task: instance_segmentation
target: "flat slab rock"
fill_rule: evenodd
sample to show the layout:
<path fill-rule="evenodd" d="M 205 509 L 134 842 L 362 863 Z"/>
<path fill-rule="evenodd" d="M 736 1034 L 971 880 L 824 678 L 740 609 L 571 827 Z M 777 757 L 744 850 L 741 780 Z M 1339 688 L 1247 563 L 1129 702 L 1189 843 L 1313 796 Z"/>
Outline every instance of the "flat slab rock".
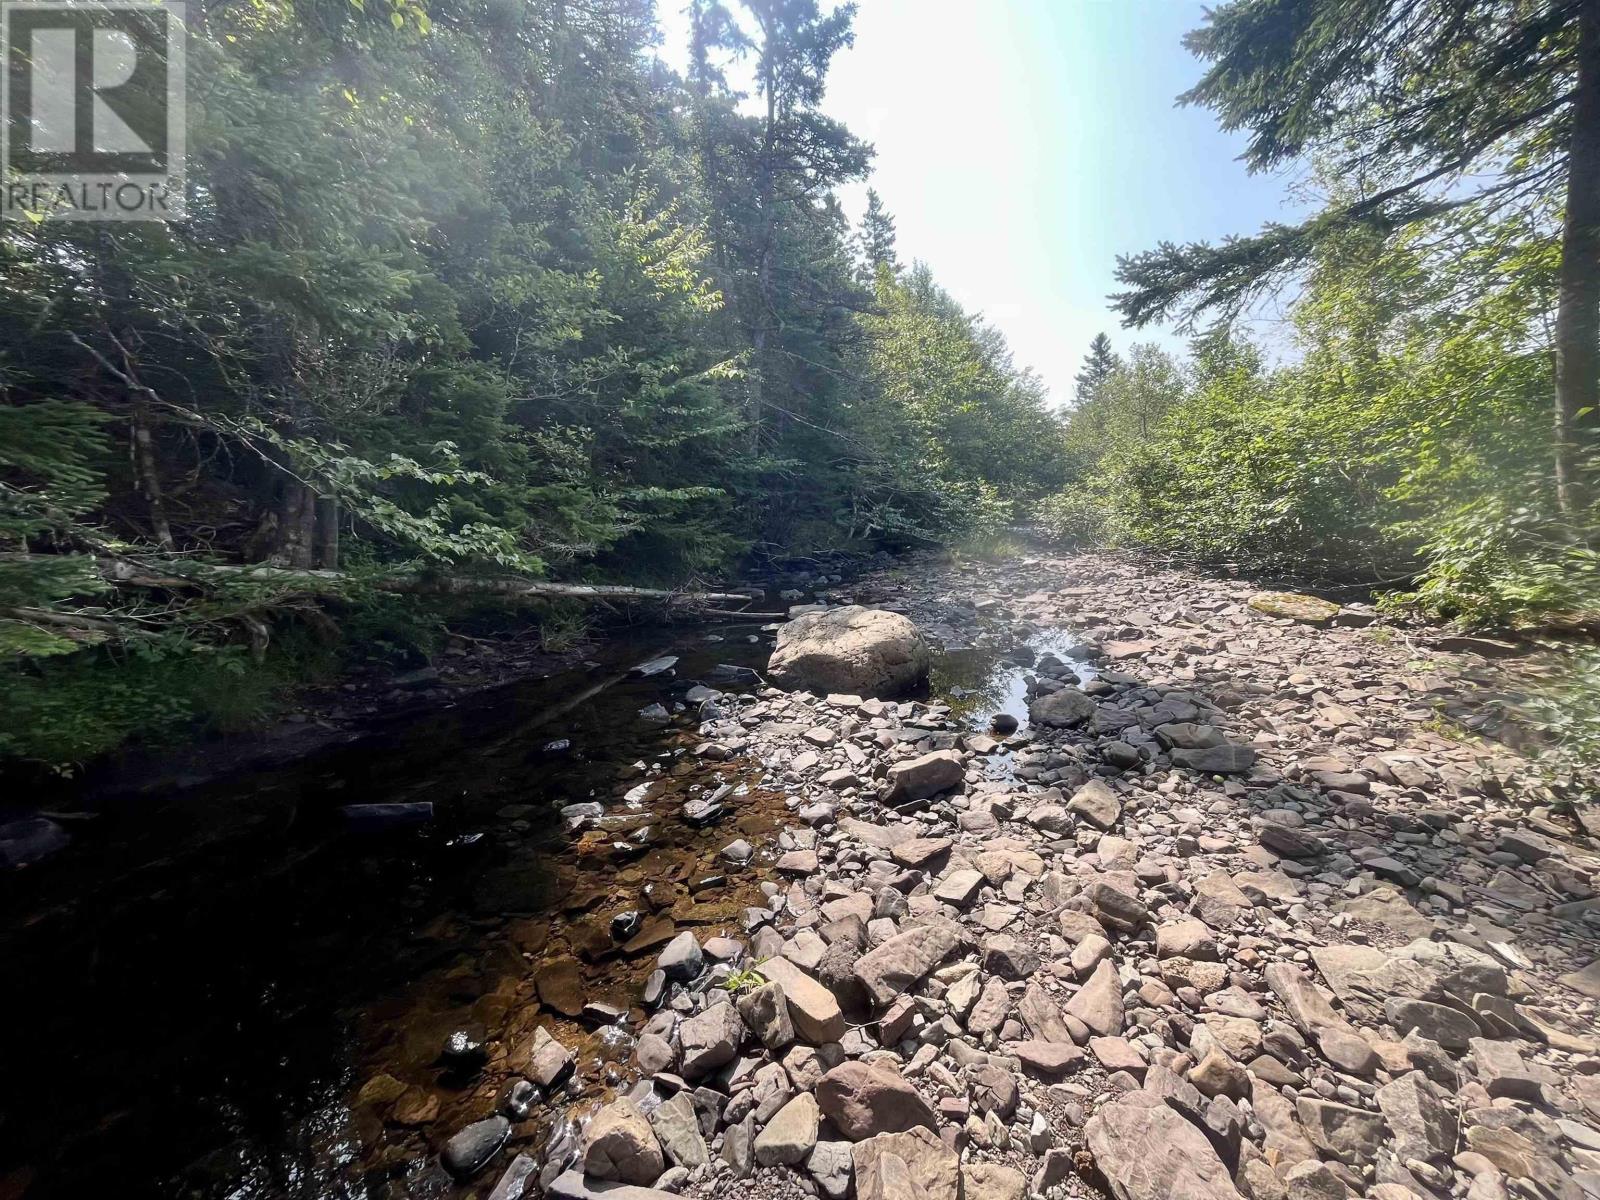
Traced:
<path fill-rule="evenodd" d="M 1134 1093 L 1104 1106 L 1089 1119 L 1085 1128 L 1086 1144 L 1116 1200 L 1239 1200 L 1240 1195 L 1225 1164 L 1200 1130 L 1155 1094 Z"/>

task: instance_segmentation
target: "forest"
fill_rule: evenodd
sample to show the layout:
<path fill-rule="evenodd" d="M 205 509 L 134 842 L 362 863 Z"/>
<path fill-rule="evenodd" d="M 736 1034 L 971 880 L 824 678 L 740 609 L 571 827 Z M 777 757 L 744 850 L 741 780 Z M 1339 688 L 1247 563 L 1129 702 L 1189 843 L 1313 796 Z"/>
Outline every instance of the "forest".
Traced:
<path fill-rule="evenodd" d="M 774 563 L 937 546 L 982 554 L 1030 530 L 1070 546 L 1119 548 L 1379 593 L 1392 608 L 1481 627 L 1592 628 L 1600 596 L 1600 3 L 1595 0 L 1228 0 L 1189 38 L 1206 72 L 1184 99 L 1247 137 L 1252 170 L 1306 163 L 1324 207 L 1310 218 L 1212 243 L 1127 249 L 1114 314 L 1131 328 L 1090 347 L 1073 396 L 1051 398 L 994 327 L 946 293 L 875 194 L 853 229 L 838 190 L 871 176 L 873 148 L 821 110 L 832 59 L 851 45 L 854 8 L 801 0 L 693 0 L 691 68 L 680 77 L 651 52 L 661 39 L 651 0 L 254 0 L 189 5 L 188 220 L 169 223 L 6 222 L 0 232 L 0 665 L 8 701 L 0 755 L 65 768 L 130 741 L 255 720 L 281 691 L 353 658 L 427 646 L 462 600 L 444 581 L 519 579 L 697 589 Z M 1262 346 L 1251 316 L 1265 296 L 1287 297 L 1290 348 Z M 1133 339 L 1150 322 L 1172 322 L 1193 336 L 1184 356 Z M 559 629 L 572 615 L 546 605 L 531 616 Z"/>

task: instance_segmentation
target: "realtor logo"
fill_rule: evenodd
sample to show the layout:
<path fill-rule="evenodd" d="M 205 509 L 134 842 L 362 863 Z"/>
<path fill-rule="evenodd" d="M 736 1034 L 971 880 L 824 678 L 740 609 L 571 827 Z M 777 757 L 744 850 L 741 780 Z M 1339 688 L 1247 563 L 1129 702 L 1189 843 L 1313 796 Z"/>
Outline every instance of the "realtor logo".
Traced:
<path fill-rule="evenodd" d="M 0 0 L 0 185 L 0 215 L 7 219 L 128 220 L 170 220 L 184 217 L 184 4 L 149 0 Z"/>

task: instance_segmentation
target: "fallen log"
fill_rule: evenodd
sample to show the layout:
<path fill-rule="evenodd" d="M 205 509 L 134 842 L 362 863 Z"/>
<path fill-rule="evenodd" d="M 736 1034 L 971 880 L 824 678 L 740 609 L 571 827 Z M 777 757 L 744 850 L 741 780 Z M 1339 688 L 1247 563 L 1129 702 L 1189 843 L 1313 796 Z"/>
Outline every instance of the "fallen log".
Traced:
<path fill-rule="evenodd" d="M 384 575 L 358 576 L 334 570 L 282 568 L 264 565 L 232 565 L 192 562 L 170 563 L 159 566 L 123 559 L 103 559 L 99 561 L 101 571 L 111 582 L 144 587 L 175 587 L 200 585 L 209 576 L 268 582 L 290 586 L 301 584 L 306 591 L 328 590 L 348 585 L 363 585 L 391 593 L 469 596 L 499 596 L 528 599 L 566 599 L 588 601 L 652 601 L 680 605 L 751 604 L 751 596 L 737 593 L 676 591 L 623 585 L 577 584 L 527 580 L 511 577 L 449 576 L 413 571 Z"/>

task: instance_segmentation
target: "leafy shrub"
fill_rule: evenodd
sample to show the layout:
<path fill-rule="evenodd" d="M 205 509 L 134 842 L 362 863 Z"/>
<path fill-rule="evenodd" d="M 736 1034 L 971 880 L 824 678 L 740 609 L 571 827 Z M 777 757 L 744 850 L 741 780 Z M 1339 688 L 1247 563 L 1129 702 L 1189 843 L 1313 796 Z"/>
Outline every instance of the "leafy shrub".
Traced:
<path fill-rule="evenodd" d="M 1057 493 L 1040 501 L 1034 508 L 1035 525 L 1048 537 L 1072 548 L 1095 548 L 1114 544 L 1115 513 L 1104 501 L 1085 489 L 1075 488 Z"/>

